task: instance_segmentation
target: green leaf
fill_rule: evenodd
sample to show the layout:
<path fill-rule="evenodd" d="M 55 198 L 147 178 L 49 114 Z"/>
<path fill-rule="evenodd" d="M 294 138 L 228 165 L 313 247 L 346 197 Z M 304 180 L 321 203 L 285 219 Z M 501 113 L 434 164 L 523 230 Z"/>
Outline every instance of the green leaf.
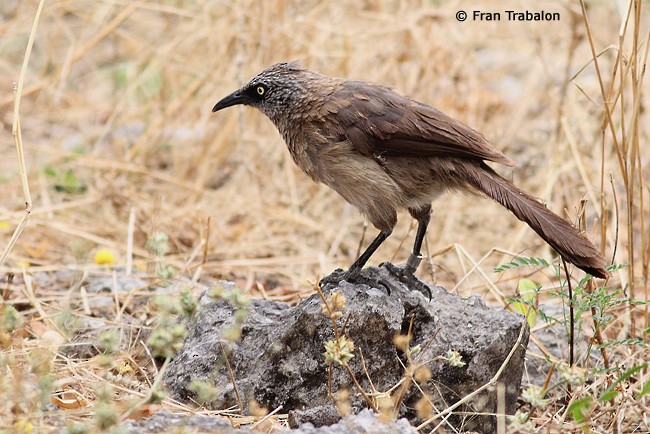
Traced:
<path fill-rule="evenodd" d="M 601 345 L 600 344 L 596 346 L 598 349 L 615 346 L 620 345 L 634 345 L 642 347 L 645 347 L 645 342 L 640 339 L 624 339 L 615 341 L 607 342 Z M 610 318 L 605 318 L 609 323 Z"/>
<path fill-rule="evenodd" d="M 574 420 L 579 423 L 585 423 L 587 417 L 590 413 L 592 405 L 592 397 L 586 397 L 574 401 L 569 405 L 568 410 L 572 415 Z"/>
<path fill-rule="evenodd" d="M 537 291 L 541 286 L 529 279 L 523 279 L 519 280 L 518 287 L 519 293 L 521 294 L 523 299 L 527 301 L 533 301 L 536 299 L 536 295 Z"/>
<path fill-rule="evenodd" d="M 519 300 L 514 301 L 512 304 L 513 309 L 525 316 L 530 309 L 527 320 L 527 322 L 531 328 L 535 326 L 537 322 L 537 292 L 541 286 L 529 279 L 521 279 L 518 284 L 518 292 L 521 294 Z"/>
<path fill-rule="evenodd" d="M 131 62 L 125 62 L 120 64 L 114 69 L 113 74 L 113 78 L 115 87 L 119 90 L 123 90 L 127 88 L 131 77 L 134 75 L 135 65 Z"/>
<path fill-rule="evenodd" d="M 534 266 L 536 267 L 541 266 L 547 268 L 550 266 L 549 262 L 541 258 L 531 257 L 515 257 L 511 262 L 507 263 L 495 268 L 493 271 L 497 273 L 500 273 L 504 271 L 524 266 Z"/>
<path fill-rule="evenodd" d="M 57 181 L 54 185 L 54 189 L 59 192 L 74 193 L 82 193 L 86 191 L 87 187 L 85 183 L 77 177 L 71 169 L 67 169 L 65 172 L 56 174 Z"/>
<path fill-rule="evenodd" d="M 57 176 L 57 171 L 54 167 L 47 165 L 43 168 L 43 171 L 46 176 L 53 177 Z"/>
<path fill-rule="evenodd" d="M 604 402 L 610 401 L 612 400 L 617 396 L 619 392 L 617 390 L 613 390 L 607 389 L 607 390 L 603 392 L 599 398 L 599 401 Z"/>
<path fill-rule="evenodd" d="M 607 266 L 606 269 L 610 272 L 615 271 L 620 269 L 624 269 L 628 268 L 628 264 L 624 263 L 620 263 L 622 264 L 615 264 Z"/>

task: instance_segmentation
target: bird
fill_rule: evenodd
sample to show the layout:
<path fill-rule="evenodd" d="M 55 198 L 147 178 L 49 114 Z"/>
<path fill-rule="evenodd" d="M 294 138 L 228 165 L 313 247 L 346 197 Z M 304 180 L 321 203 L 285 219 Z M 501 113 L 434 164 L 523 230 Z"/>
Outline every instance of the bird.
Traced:
<path fill-rule="evenodd" d="M 397 211 L 405 209 L 418 223 L 412 250 L 404 266 L 397 270 L 401 278 L 412 278 L 423 257 L 421 249 L 431 217 L 433 201 L 446 192 L 481 193 L 506 208 L 520 220 L 526 223 L 564 259 L 592 276 L 604 279 L 609 276 L 603 255 L 588 238 L 567 221 L 549 210 L 542 202 L 520 189 L 489 166 L 487 162 L 515 166 L 514 162 L 479 132 L 428 104 L 413 100 L 383 85 L 326 76 L 310 70 L 296 62 L 283 62 L 269 66 L 238 89 L 216 103 L 213 112 L 237 105 L 251 106 L 259 110 L 273 122 L 283 138 L 294 161 L 311 180 L 329 186 L 360 211 L 380 232 L 346 272 L 339 273 L 337 280 L 353 282 L 360 277 L 360 272 L 375 251 L 391 234 L 397 222 Z"/>

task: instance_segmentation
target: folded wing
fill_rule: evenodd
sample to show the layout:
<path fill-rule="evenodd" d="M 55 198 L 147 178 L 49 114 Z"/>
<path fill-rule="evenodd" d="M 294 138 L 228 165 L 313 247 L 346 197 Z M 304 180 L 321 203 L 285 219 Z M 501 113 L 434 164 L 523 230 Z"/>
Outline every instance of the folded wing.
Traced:
<path fill-rule="evenodd" d="M 345 136 L 361 154 L 369 156 L 396 157 L 402 156 L 439 157 L 451 157 L 493 161 L 514 167 L 514 162 L 508 158 L 478 132 L 430 106 L 413 101 L 393 91 L 382 86 L 347 80 L 323 105 L 323 110 L 326 114 L 337 118 L 337 134 Z"/>

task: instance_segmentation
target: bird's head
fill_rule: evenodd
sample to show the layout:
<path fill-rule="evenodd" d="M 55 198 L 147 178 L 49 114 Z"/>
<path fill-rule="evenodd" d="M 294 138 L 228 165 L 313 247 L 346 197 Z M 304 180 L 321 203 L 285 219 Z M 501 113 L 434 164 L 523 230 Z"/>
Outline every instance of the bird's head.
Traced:
<path fill-rule="evenodd" d="M 257 108 L 273 120 L 290 110 L 300 108 L 305 95 L 308 91 L 307 87 L 310 76 L 316 75 L 294 62 L 289 63 L 279 63 L 271 66 L 260 73 L 239 89 L 219 101 L 213 108 L 213 112 L 236 105 L 242 104 Z"/>

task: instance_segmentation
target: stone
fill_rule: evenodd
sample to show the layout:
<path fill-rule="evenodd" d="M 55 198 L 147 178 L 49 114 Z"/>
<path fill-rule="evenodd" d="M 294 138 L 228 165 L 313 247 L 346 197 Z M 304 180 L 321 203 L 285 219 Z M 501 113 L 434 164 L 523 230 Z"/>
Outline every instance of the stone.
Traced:
<path fill-rule="evenodd" d="M 529 331 L 523 316 L 498 308 L 487 307 L 479 297 L 462 298 L 439 287 L 429 287 L 431 300 L 420 291 L 426 284 L 421 281 L 403 282 L 383 267 L 370 267 L 362 271 L 364 284 L 353 284 L 344 281 L 337 285 L 325 285 L 325 296 L 340 292 L 346 300 L 342 315 L 336 322 L 339 335 L 344 335 L 354 343 L 354 354 L 348 365 L 352 374 L 366 394 L 375 396 L 373 403 L 377 408 L 377 395 L 391 396 L 398 406 L 394 416 L 405 417 L 414 425 L 422 422 L 415 409 L 424 392 L 435 408 L 440 411 L 487 383 L 495 374 L 517 342 L 523 326 L 522 338 L 498 381 L 505 385 L 505 411 L 514 413 L 522 378 L 524 358 Z M 222 409 L 242 404 L 246 412 L 250 401 L 273 410 L 280 406 L 295 425 L 308 422 L 316 426 L 331 424 L 335 418 L 333 400 L 328 394 L 328 381 L 333 394 L 347 389 L 350 398 L 344 403 L 352 413 L 358 413 L 369 405 L 355 386 L 351 374 L 341 365 L 325 363 L 324 344 L 336 337 L 332 320 L 324 313 L 321 299 L 317 293 L 293 307 L 285 303 L 266 300 L 252 300 L 248 307 L 248 314 L 241 325 L 241 338 L 234 341 L 225 339 L 222 332 L 236 328 L 239 308 L 224 300 L 211 298 L 206 290 L 200 297 L 200 308 L 188 324 L 188 334 L 182 348 L 168 366 L 163 379 L 171 396 L 184 402 L 196 401 L 196 396 L 189 385 L 194 381 L 204 381 L 216 387 L 216 398 L 204 406 L 213 409 Z M 410 382 L 400 399 L 397 385 L 404 377 L 409 357 L 393 343 L 396 335 L 406 335 L 411 327 L 412 339 L 408 345 L 413 363 L 428 367 L 432 376 L 422 378 L 418 388 Z M 447 420 L 456 430 L 495 431 L 495 417 L 482 415 L 464 416 L 457 414 Z M 496 390 L 487 389 L 455 411 L 473 413 L 495 413 L 497 408 Z M 449 350 L 459 355 L 464 365 L 450 363 L 447 357 Z M 222 282 L 226 292 L 234 289 L 234 284 Z M 237 389 L 233 385 L 224 353 L 227 357 Z"/>
<path fill-rule="evenodd" d="M 128 421 L 120 426 L 130 434 L 146 434 L 176 432 L 207 432 L 219 434 L 240 434 L 261 432 L 244 427 L 240 429 L 233 428 L 230 424 L 221 418 L 201 415 L 183 415 L 175 414 L 165 411 L 161 411 L 146 419 Z M 359 414 L 349 416 L 330 426 L 316 427 L 309 423 L 305 424 L 298 429 L 274 431 L 278 434 L 417 434 L 417 432 L 404 418 L 393 422 L 383 421 L 379 416 L 368 410 L 363 410 Z"/>
<path fill-rule="evenodd" d="M 221 434 L 250 433 L 250 430 L 236 430 L 226 421 L 218 417 L 214 417 L 199 415 L 189 415 L 175 414 L 165 411 L 159 411 L 154 415 L 146 419 L 126 421 L 121 427 L 130 434 L 145 434 L 156 433 L 179 432 L 207 432 Z M 182 431 L 183 427 L 187 430 Z"/>
<path fill-rule="evenodd" d="M 328 426 L 316 427 L 310 423 L 305 424 L 296 429 L 281 431 L 280 434 L 419 434 L 409 423 L 406 419 L 400 419 L 394 422 L 387 422 L 382 420 L 381 417 L 369 410 L 365 409 L 358 414 L 349 416 L 332 425 Z"/>

